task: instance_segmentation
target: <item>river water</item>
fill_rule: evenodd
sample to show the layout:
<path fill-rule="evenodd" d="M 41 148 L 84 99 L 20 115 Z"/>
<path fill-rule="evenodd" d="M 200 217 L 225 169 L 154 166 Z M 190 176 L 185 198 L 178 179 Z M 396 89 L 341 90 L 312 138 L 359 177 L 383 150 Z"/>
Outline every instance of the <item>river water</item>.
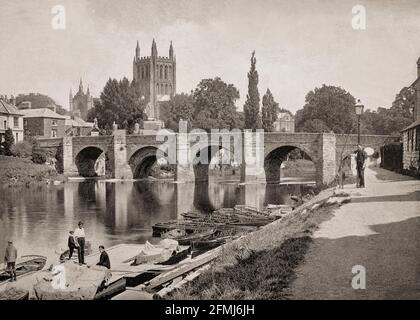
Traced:
<path fill-rule="evenodd" d="M 306 194 L 312 187 L 300 184 L 280 185 L 253 184 L 241 185 L 237 182 L 221 181 L 205 183 L 178 183 L 158 181 L 136 181 L 112 182 L 101 180 L 93 180 L 81 182 L 68 182 L 59 186 L 47 186 L 17 189 L 0 190 L 0 253 L 2 258 L 7 239 L 13 239 L 20 256 L 26 254 L 42 254 L 49 258 L 49 263 L 57 262 L 59 252 L 66 247 L 69 230 L 74 230 L 79 220 L 84 221 L 87 238 L 95 249 L 101 244 L 107 247 L 121 243 L 142 243 L 146 241 L 157 242 L 152 236 L 152 225 L 158 222 L 180 218 L 182 213 L 189 211 L 209 212 L 222 207 L 232 207 L 239 203 L 261 208 L 268 204 L 281 204 L 290 202 L 290 195 Z"/>

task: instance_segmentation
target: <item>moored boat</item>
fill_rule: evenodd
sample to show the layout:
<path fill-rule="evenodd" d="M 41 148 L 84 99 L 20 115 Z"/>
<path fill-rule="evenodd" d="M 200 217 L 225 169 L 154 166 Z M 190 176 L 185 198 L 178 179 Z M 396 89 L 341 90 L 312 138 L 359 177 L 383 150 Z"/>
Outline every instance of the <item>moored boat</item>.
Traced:
<path fill-rule="evenodd" d="M 43 269 L 46 263 L 47 259 L 45 256 L 37 255 L 25 255 L 18 259 L 16 265 L 16 277 L 20 277 L 26 274 Z M 0 284 L 9 280 L 10 278 L 10 273 L 4 268 L 0 268 Z"/>

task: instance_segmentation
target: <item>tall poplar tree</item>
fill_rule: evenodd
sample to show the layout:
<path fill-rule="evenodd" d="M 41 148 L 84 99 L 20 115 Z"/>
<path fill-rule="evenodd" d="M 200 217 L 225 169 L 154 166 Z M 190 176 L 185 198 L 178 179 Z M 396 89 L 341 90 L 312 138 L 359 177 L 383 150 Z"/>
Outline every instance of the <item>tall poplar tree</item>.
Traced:
<path fill-rule="evenodd" d="M 248 73 L 248 90 L 247 99 L 244 106 L 245 124 L 245 129 L 250 129 L 254 130 L 262 128 L 262 123 L 260 113 L 260 98 L 258 90 L 258 73 L 256 69 L 256 64 L 255 51 L 253 51 L 251 59 L 251 67 Z"/>

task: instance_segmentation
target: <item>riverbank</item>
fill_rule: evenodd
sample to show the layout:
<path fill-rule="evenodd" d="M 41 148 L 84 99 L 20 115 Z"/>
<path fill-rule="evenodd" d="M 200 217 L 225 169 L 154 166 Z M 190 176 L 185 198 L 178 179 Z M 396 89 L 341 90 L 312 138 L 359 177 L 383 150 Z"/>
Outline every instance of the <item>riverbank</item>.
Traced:
<path fill-rule="evenodd" d="M 204 272 L 198 278 L 173 294 L 168 298 L 173 299 L 279 299 L 287 298 L 286 290 L 295 278 L 295 270 L 303 261 L 306 253 L 312 241 L 312 235 L 322 222 L 331 219 L 333 211 L 337 208 L 343 199 L 349 200 L 342 195 L 336 198 L 334 188 L 329 188 L 321 192 L 295 210 L 291 214 L 239 239 L 225 245 L 220 255 L 208 270 Z"/>
<path fill-rule="evenodd" d="M 56 181 L 64 181 L 64 176 L 56 172 L 55 168 L 46 164 L 35 164 L 28 158 L 22 158 L 7 156 L 0 156 L 0 185 L 3 187 L 18 187 L 36 185 L 44 184 Z"/>

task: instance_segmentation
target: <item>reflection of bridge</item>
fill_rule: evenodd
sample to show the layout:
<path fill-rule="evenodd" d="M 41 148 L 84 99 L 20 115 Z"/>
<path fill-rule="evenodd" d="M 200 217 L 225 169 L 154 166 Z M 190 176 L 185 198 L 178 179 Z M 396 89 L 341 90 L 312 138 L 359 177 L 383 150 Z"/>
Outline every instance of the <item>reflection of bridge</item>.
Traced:
<path fill-rule="evenodd" d="M 116 130 L 112 136 L 99 136 L 69 137 L 40 140 L 40 148 L 55 149 L 62 145 L 64 174 L 70 176 L 88 176 L 94 173 L 100 159 L 105 163 L 105 171 L 113 178 L 126 179 L 147 177 L 149 170 L 156 160 L 156 150 L 165 142 L 156 140 L 157 135 L 126 135 L 125 130 Z M 341 154 L 345 156 L 355 150 L 357 141 L 357 135 L 340 135 L 325 133 L 264 133 L 264 143 L 260 146 L 253 142 L 251 148 L 254 152 L 258 152 L 265 157 L 260 169 L 254 164 L 242 162 L 241 182 L 264 179 L 270 183 L 278 183 L 280 179 L 280 165 L 290 151 L 297 148 L 303 151 L 311 158 L 316 168 L 317 183 L 327 184 L 334 179 Z M 208 180 L 208 164 L 176 164 L 175 181 Z M 373 148 L 376 152 L 384 143 L 394 141 L 397 137 L 372 135 L 361 135 L 361 146 Z M 176 147 L 176 156 L 179 160 L 192 147 L 194 143 L 186 142 L 175 135 Z M 199 153 L 207 149 L 210 159 L 223 147 L 210 143 L 200 148 Z M 231 144 L 230 151 L 233 152 L 235 144 Z M 244 143 L 240 146 L 243 150 Z M 208 141 L 212 141 L 209 137 Z"/>

